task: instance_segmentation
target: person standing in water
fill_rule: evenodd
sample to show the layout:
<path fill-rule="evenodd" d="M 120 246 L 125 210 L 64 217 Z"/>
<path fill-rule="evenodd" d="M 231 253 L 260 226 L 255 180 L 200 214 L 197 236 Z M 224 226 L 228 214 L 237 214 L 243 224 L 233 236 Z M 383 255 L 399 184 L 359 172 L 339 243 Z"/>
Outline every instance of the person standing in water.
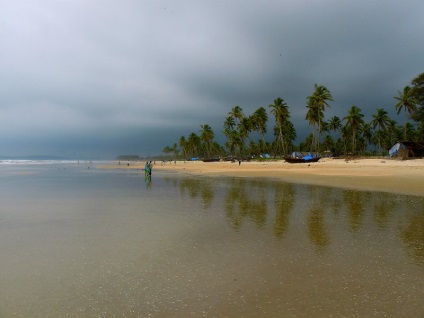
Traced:
<path fill-rule="evenodd" d="M 153 165 L 151 160 L 148 165 L 149 169 L 149 175 L 151 178 L 152 168 Z"/>
<path fill-rule="evenodd" d="M 149 177 L 151 174 L 150 166 L 148 162 L 146 162 L 145 167 L 145 177 Z"/>

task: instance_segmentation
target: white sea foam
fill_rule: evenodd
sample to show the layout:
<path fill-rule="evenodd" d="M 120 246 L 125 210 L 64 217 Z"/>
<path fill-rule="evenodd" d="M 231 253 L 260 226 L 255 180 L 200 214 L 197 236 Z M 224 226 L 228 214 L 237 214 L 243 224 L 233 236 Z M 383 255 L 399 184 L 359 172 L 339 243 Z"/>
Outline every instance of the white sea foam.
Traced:
<path fill-rule="evenodd" d="M 80 164 L 94 164 L 107 163 L 110 161 L 100 161 L 78 160 L 33 160 L 13 159 L 9 159 L 5 160 L 0 160 L 0 165 L 61 165 L 66 164 L 64 165 L 73 164 L 77 165 Z"/>

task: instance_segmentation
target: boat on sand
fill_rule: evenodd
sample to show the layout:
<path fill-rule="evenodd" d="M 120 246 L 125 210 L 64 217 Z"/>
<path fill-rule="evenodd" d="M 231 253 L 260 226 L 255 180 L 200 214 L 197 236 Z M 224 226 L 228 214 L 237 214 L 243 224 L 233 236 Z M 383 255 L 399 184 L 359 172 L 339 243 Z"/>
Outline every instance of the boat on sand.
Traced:
<path fill-rule="evenodd" d="M 290 157 L 285 157 L 284 160 L 289 163 L 306 163 L 317 162 L 322 158 L 317 154 L 311 153 L 293 152 Z"/>

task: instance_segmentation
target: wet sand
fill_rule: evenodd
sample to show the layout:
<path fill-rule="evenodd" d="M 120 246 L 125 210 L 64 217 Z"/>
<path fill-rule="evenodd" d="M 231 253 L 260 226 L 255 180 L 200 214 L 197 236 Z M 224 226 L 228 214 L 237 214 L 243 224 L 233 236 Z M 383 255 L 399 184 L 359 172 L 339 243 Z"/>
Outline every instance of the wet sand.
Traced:
<path fill-rule="evenodd" d="M 290 164 L 280 160 L 262 162 L 256 161 L 237 163 L 239 162 L 212 162 L 206 163 L 199 161 L 174 161 L 164 163 L 156 162 L 152 170 L 164 170 L 197 175 L 220 176 L 232 176 L 256 178 L 273 178 L 288 182 L 319 185 L 351 189 L 359 190 L 378 191 L 410 195 L 424 196 L 424 159 L 403 160 L 391 159 L 357 159 L 349 160 L 341 159 L 325 158 L 316 163 L 304 164 Z M 144 163 L 130 163 L 129 168 L 126 164 L 103 166 L 103 168 L 121 168 L 140 169 L 144 168 Z"/>
<path fill-rule="evenodd" d="M 313 176 L 311 167 L 325 172 L 325 165 L 320 164 L 305 167 L 280 163 L 223 163 L 179 162 L 161 166 L 158 161 L 151 182 L 143 177 L 142 164 L 118 165 L 88 167 L 67 165 L 38 167 L 3 167 L 0 194 L 2 205 L 0 213 L 0 286 L 0 317 L 283 317 L 424 317 L 422 302 L 424 298 L 424 257 L 423 253 L 424 197 L 375 192 L 360 192 L 334 188 L 308 186 L 277 181 L 289 174 L 303 180 Z M 268 178 L 254 178 L 255 173 L 260 176 L 266 173 Z M 339 167 L 338 179 L 346 171 Z M 241 176 L 236 178 L 221 178 L 232 174 Z M 200 178 L 191 174 L 206 175 Z"/>

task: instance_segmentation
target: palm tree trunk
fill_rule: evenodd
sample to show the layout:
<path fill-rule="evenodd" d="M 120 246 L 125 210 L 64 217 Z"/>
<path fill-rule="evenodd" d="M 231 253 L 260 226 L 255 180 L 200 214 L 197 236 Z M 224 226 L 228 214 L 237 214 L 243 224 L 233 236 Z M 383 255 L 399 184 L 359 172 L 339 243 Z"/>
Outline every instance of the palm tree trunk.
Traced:
<path fill-rule="evenodd" d="M 355 145 L 356 141 L 355 138 L 356 140 L 355 135 L 355 131 L 356 130 L 352 129 L 353 134 L 352 145 L 352 154 L 355 155 Z"/>
<path fill-rule="evenodd" d="M 407 139 L 406 128 L 406 106 L 404 109 L 404 141 L 408 140 Z"/>

